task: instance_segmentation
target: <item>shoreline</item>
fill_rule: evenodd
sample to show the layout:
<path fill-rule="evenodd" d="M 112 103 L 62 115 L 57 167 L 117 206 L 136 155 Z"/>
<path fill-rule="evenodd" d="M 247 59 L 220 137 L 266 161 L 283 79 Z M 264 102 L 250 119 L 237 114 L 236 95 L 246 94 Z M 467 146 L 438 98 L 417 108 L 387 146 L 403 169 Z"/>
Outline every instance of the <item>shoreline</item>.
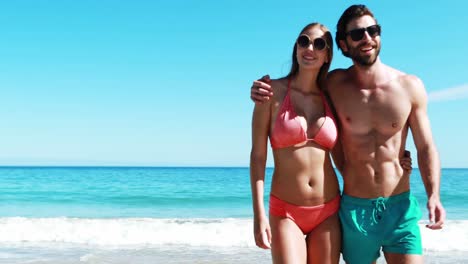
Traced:
<path fill-rule="evenodd" d="M 1 247 L 0 252 L 0 263 L 19 264 L 23 264 L 27 263 L 32 264 L 71 264 L 96 263 L 119 264 L 137 263 L 141 264 L 160 263 L 186 263 L 229 264 L 246 263 L 267 264 L 272 263 L 271 259 L 270 250 L 265 250 L 257 248 L 239 248 L 237 247 L 213 250 L 206 247 L 163 246 L 155 248 L 144 248 L 140 249 L 124 248 L 116 248 L 70 247 L 64 244 L 55 244 L 52 248 L 51 245 L 37 245 L 34 247 L 23 246 L 13 247 Z M 425 264 L 453 264 L 464 263 L 468 258 L 468 251 L 444 252 L 431 252 L 423 252 Z M 382 264 L 386 263 L 382 253 L 380 257 L 377 261 L 377 264 Z M 344 260 L 340 259 L 340 264 L 344 264 Z"/>

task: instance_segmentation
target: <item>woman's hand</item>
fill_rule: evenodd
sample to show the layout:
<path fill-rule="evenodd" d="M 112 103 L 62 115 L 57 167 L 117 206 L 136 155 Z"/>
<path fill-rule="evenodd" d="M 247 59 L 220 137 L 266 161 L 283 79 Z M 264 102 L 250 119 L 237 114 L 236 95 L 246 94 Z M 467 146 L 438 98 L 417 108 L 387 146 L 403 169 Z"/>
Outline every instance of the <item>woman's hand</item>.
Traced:
<path fill-rule="evenodd" d="M 265 215 L 259 219 L 255 218 L 254 221 L 254 236 L 256 245 L 261 248 L 266 249 L 270 249 L 271 247 L 271 231 L 270 226 L 268 220 Z"/>
<path fill-rule="evenodd" d="M 412 171 L 412 160 L 410 151 L 406 150 L 405 149 L 404 155 L 401 159 L 400 157 L 400 164 L 403 169 L 405 174 L 410 175 Z"/>

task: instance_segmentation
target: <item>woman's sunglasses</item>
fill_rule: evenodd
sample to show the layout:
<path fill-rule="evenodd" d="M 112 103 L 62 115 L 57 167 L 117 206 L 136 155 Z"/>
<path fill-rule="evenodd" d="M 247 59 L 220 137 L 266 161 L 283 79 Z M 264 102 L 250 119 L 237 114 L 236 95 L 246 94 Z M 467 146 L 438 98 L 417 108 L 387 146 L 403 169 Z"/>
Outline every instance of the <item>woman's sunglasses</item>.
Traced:
<path fill-rule="evenodd" d="M 300 35 L 297 39 L 297 44 L 302 48 L 307 48 L 312 44 L 314 49 L 319 51 L 325 49 L 327 46 L 326 41 L 322 38 L 317 38 L 313 40 L 310 39 L 309 36 L 305 35 Z"/>
<path fill-rule="evenodd" d="M 381 32 L 381 28 L 380 25 L 373 25 L 365 28 L 360 28 L 351 30 L 346 33 L 346 35 L 349 35 L 353 41 L 357 41 L 362 40 L 362 39 L 367 31 L 370 37 L 374 37 L 379 36 Z"/>

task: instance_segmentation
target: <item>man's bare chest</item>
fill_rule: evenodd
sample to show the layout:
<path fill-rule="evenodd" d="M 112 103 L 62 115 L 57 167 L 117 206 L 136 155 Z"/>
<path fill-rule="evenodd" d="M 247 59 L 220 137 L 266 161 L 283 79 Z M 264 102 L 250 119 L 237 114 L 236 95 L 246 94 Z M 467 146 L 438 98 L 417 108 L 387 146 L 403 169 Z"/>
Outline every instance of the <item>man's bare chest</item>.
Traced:
<path fill-rule="evenodd" d="M 353 130 L 365 132 L 371 130 L 382 130 L 390 132 L 395 130 L 399 130 L 405 125 L 411 110 L 411 103 L 404 93 L 398 91 L 391 91 L 380 89 L 372 90 L 356 90 L 351 92 L 344 96 L 340 96 L 339 100 L 335 101 L 335 107 L 339 118 L 343 126 Z"/>

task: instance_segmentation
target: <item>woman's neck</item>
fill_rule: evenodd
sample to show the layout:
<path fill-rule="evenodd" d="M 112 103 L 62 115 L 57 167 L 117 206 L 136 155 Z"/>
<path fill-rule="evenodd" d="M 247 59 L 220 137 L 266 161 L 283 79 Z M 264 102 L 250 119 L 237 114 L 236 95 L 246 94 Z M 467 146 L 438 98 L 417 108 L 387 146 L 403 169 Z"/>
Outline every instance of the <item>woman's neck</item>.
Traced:
<path fill-rule="evenodd" d="M 300 92 L 305 94 L 312 93 L 319 93 L 320 91 L 317 81 L 318 73 L 318 71 L 313 73 L 309 72 L 311 71 L 306 72 L 302 72 L 300 70 L 297 75 L 292 78 L 292 85 L 291 89 L 293 89 Z"/>

